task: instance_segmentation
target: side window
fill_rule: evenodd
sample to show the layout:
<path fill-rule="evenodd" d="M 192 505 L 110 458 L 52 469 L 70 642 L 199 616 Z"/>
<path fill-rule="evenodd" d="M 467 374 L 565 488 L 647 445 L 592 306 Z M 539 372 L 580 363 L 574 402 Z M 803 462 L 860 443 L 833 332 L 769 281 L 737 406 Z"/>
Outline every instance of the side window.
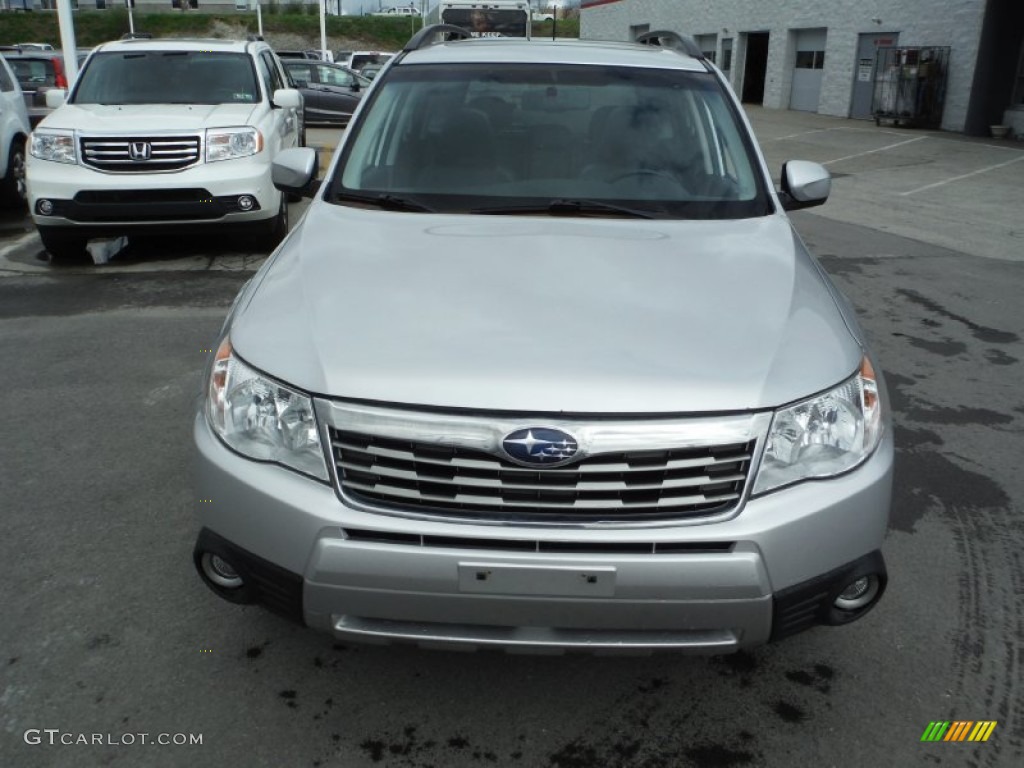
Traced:
<path fill-rule="evenodd" d="M 320 81 L 325 84 L 344 87 L 352 85 L 352 77 L 343 71 L 324 66 L 317 66 Z"/>
<path fill-rule="evenodd" d="M 285 87 L 283 78 L 269 52 L 265 51 L 260 54 L 258 60 L 260 75 L 267 92 L 268 99 L 272 99 L 274 91 Z"/>
<path fill-rule="evenodd" d="M 290 65 L 287 69 L 292 81 L 297 85 L 301 83 L 308 85 L 314 82 L 312 66 L 303 64 L 301 65 Z"/>
<path fill-rule="evenodd" d="M 6 64 L 0 63 L 0 91 L 6 92 L 13 91 L 14 87 L 14 82 L 8 72 Z"/>

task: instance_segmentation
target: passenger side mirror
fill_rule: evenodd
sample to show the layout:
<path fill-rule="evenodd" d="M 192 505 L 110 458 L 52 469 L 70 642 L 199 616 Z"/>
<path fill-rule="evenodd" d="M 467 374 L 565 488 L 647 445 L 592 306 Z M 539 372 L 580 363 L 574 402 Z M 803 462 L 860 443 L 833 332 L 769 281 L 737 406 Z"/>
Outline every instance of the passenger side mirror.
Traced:
<path fill-rule="evenodd" d="M 304 79 L 295 79 L 295 88 L 309 88 L 309 84 L 308 80 Z"/>
<path fill-rule="evenodd" d="M 829 196 L 831 187 L 831 176 L 828 170 L 818 163 L 799 160 L 793 160 L 783 164 L 781 182 L 781 199 L 785 210 L 794 210 L 817 206 L 825 203 Z"/>

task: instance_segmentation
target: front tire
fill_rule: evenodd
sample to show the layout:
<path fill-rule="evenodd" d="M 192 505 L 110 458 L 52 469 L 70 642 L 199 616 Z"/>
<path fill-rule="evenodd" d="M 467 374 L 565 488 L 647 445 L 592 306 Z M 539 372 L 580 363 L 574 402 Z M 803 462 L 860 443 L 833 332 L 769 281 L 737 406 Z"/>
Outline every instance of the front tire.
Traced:
<path fill-rule="evenodd" d="M 288 233 L 290 228 L 288 198 L 286 194 L 282 192 L 280 196 L 280 201 L 278 214 L 268 222 L 264 222 L 260 224 L 259 241 L 260 247 L 267 247 L 270 252 L 283 240 Z"/>
<path fill-rule="evenodd" d="M 89 238 L 82 235 L 44 228 L 39 228 L 39 232 L 44 248 L 50 253 L 52 263 L 65 263 L 85 261 L 87 256 L 86 247 Z"/>

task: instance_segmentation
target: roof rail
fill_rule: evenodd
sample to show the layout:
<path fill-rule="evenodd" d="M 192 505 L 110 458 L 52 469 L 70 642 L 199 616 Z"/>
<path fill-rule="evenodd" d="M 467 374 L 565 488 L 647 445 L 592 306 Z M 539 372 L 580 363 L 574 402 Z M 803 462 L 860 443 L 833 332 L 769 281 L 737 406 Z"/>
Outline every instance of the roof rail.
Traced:
<path fill-rule="evenodd" d="M 635 41 L 639 43 L 651 46 L 669 48 L 683 52 L 697 59 L 704 60 L 705 56 L 692 36 L 680 34 L 669 30 L 659 30 L 640 34 Z"/>
<path fill-rule="evenodd" d="M 263 35 L 257 34 L 248 34 L 246 38 L 247 42 L 257 42 L 264 41 Z"/>
<path fill-rule="evenodd" d="M 137 39 L 142 40 L 149 40 L 153 39 L 154 35 L 148 32 L 129 32 L 123 34 L 120 38 L 120 40 L 133 40 Z"/>
<path fill-rule="evenodd" d="M 410 52 L 438 42 L 435 38 L 441 35 L 445 35 L 444 40 L 471 39 L 472 35 L 469 31 L 459 26 L 448 24 L 436 24 L 423 28 L 410 39 L 403 48 L 403 52 Z"/>

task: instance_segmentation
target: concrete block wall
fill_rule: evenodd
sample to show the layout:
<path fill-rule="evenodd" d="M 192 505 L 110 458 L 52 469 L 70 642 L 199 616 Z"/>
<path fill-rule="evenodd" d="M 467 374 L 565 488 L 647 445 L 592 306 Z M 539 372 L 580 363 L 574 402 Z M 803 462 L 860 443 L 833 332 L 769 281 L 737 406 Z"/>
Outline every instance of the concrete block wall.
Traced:
<path fill-rule="evenodd" d="M 581 36 L 588 39 L 627 40 L 632 25 L 649 24 L 651 30 L 665 28 L 692 35 L 717 33 L 719 50 L 723 36 L 734 38 L 733 86 L 739 92 L 743 70 L 742 32 L 770 32 L 764 103 L 765 107 L 788 108 L 795 51 L 795 30 L 827 28 L 826 54 L 818 112 L 827 115 L 849 117 L 859 33 L 899 33 L 899 46 L 935 45 L 951 47 L 942 129 L 957 131 L 964 129 L 986 0 L 863 0 L 857 3 L 841 0 L 715 0 L 616 0 L 588 6 L 585 1 L 581 16 Z"/>

